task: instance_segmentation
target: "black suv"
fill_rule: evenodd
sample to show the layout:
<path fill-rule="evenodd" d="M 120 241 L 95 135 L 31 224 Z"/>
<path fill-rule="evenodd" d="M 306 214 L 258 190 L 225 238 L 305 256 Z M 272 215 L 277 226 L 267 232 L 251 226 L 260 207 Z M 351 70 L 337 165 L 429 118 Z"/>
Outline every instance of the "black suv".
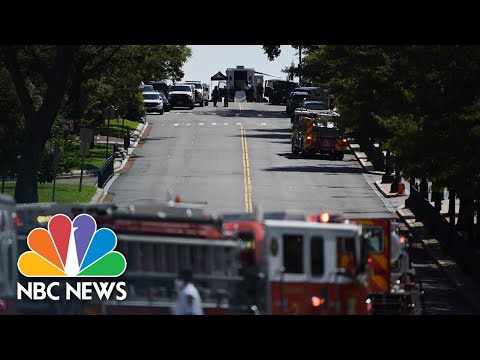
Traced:
<path fill-rule="evenodd" d="M 291 92 L 289 97 L 287 101 L 286 110 L 287 114 L 290 115 L 294 112 L 296 108 L 298 108 L 302 107 L 304 100 L 309 98 L 309 93 L 307 92 L 302 92 L 295 91 Z"/>
<path fill-rule="evenodd" d="M 291 91 L 299 85 L 295 82 L 283 80 L 265 80 L 264 96 L 268 98 L 270 103 L 276 105 L 283 103 L 285 103 Z"/>

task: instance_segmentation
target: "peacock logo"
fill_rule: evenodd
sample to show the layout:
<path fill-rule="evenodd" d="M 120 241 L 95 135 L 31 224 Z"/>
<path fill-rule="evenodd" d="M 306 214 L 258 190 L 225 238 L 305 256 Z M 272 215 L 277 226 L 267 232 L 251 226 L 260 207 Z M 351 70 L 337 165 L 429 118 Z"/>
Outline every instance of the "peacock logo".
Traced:
<path fill-rule="evenodd" d="M 97 229 L 96 219 L 87 214 L 80 214 L 72 220 L 64 214 L 57 214 L 48 221 L 48 230 L 41 228 L 35 228 L 29 234 L 27 240 L 28 247 L 32 250 L 22 254 L 18 260 L 18 269 L 25 277 L 119 277 L 126 269 L 126 259 L 122 254 L 114 250 L 117 244 L 116 234 L 110 229 L 106 228 Z"/>

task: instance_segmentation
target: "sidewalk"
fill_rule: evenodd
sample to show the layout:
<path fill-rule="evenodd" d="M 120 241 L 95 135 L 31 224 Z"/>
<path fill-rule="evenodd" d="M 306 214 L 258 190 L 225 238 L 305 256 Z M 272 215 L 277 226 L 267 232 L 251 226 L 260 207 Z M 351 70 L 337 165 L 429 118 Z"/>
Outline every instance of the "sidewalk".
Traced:
<path fill-rule="evenodd" d="M 106 196 L 110 188 L 113 183 L 118 177 L 120 172 L 124 169 L 128 162 L 133 152 L 138 145 L 144 134 L 149 125 L 147 122 L 138 125 L 136 130 L 132 133 L 131 140 L 131 144 L 127 152 L 120 158 L 115 159 L 114 168 L 114 174 L 112 178 L 106 183 L 103 189 L 99 188 L 96 195 L 92 199 L 90 203 L 102 203 Z M 103 139 L 98 139 L 97 143 L 102 143 Z M 123 139 L 120 147 L 123 149 Z"/>
<path fill-rule="evenodd" d="M 470 306 L 478 313 L 480 313 L 480 286 L 467 274 L 460 269 L 455 260 L 443 253 L 440 243 L 430 235 L 422 222 L 417 221 L 414 213 L 403 205 L 397 208 L 395 212 L 413 236 L 417 243 L 421 245 L 428 255 L 456 289 L 458 289 Z M 404 205 L 404 201 L 409 195 L 409 189 L 410 185 L 408 181 L 402 178 L 405 188 L 404 194 L 398 194 L 398 192 L 391 192 L 391 183 L 382 183 L 380 179 L 373 182 L 380 194 L 388 201 L 395 200 L 398 205 L 398 199 L 402 199 Z M 362 167 L 367 173 L 375 175 L 382 175 L 386 173 L 375 171 L 372 163 L 368 161 L 367 157 L 364 153 L 360 151 L 360 146 L 353 141 L 349 145 L 352 152 Z M 442 201 L 441 214 L 448 215 L 448 201 Z M 457 198 L 455 209 L 458 217 L 459 201 Z"/>
<path fill-rule="evenodd" d="M 120 157 L 115 158 L 114 165 L 114 175 L 103 188 L 97 188 L 96 194 L 92 198 L 90 201 L 91 204 L 101 203 L 103 200 L 113 182 L 118 178 L 119 174 L 125 167 L 131 155 L 139 143 L 149 124 L 147 122 L 143 123 L 139 123 L 135 131 L 131 133 L 130 144 L 128 151 L 124 151 L 123 147 L 124 143 L 122 139 L 114 137 L 109 137 L 109 146 L 116 143 L 120 150 Z M 81 170 L 72 170 L 71 172 L 57 176 L 57 183 L 70 183 L 77 182 L 81 175 Z M 98 169 L 93 170 L 83 170 L 83 184 L 98 186 Z M 106 136 L 96 136 L 95 141 L 96 144 L 107 144 Z"/>

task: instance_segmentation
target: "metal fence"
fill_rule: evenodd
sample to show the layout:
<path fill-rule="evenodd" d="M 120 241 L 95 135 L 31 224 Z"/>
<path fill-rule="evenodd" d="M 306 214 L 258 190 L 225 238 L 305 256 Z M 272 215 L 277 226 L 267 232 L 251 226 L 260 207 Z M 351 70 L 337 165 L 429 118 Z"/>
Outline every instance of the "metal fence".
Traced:
<path fill-rule="evenodd" d="M 114 166 L 115 156 L 111 155 L 103 164 L 100 168 L 99 170 L 98 177 L 98 186 L 99 188 L 103 188 L 108 181 L 114 174 Z"/>
<path fill-rule="evenodd" d="M 367 141 L 359 141 L 360 149 L 366 154 L 368 159 L 373 165 L 376 171 L 385 171 L 385 158 L 383 152 L 381 148 L 374 145 L 373 141 L 370 139 Z"/>
<path fill-rule="evenodd" d="M 425 227 L 439 242 L 446 253 L 456 260 L 456 261 L 463 269 L 467 271 L 478 281 L 480 281 L 480 254 L 476 253 L 468 243 L 467 239 L 452 226 L 444 216 L 437 211 L 427 199 L 423 198 L 421 194 L 415 186 L 412 185 L 409 198 L 405 202 L 405 206 L 409 208 L 415 215 L 417 221 L 421 221 Z"/>

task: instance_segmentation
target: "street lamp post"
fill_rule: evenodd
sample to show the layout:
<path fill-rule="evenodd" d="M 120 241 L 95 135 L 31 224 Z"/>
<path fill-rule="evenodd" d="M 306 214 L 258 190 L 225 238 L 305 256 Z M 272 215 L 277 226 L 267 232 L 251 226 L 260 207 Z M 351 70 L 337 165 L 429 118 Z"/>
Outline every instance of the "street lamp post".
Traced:
<path fill-rule="evenodd" d="M 114 117 L 114 109 L 111 107 L 107 107 L 109 108 L 104 108 L 103 113 L 103 118 L 106 119 L 107 119 L 107 140 L 106 149 L 105 158 L 108 158 L 109 139 L 109 133 L 110 123 L 110 119 Z"/>
<path fill-rule="evenodd" d="M 299 45 L 299 62 L 298 66 L 299 72 L 299 86 L 301 86 L 302 85 L 301 80 L 301 65 L 302 57 L 301 59 L 302 51 L 302 47 L 303 46 Z"/>

